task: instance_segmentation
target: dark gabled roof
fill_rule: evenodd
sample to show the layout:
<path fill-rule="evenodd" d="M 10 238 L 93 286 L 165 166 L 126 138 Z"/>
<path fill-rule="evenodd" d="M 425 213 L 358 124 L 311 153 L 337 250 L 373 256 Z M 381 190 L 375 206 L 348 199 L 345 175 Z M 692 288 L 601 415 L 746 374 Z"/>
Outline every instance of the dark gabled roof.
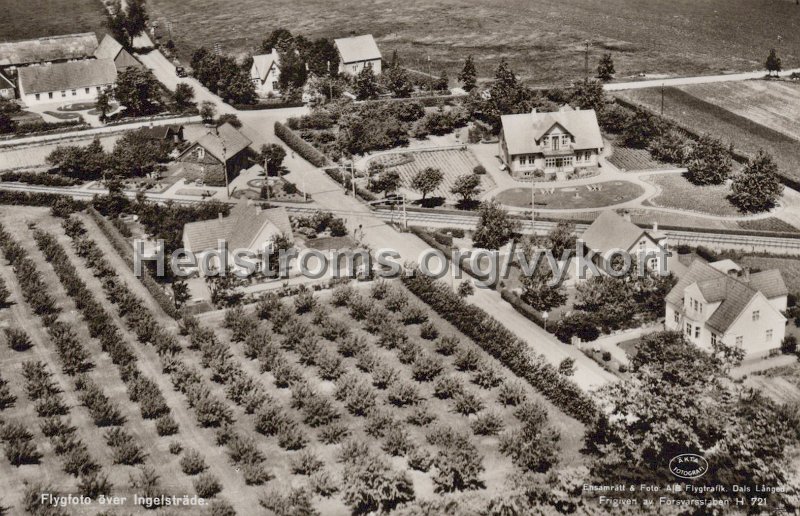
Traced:
<path fill-rule="evenodd" d="M 0 71 L 0 88 L 5 89 L 7 84 L 8 87 L 9 85 L 12 89 L 16 89 L 16 84 L 7 77 L 2 73 Z M 3 84 L 4 82 L 6 85 Z"/>
<path fill-rule="evenodd" d="M 152 139 L 165 139 L 170 138 L 174 135 L 182 133 L 183 126 L 178 124 L 171 124 L 169 125 L 164 125 L 141 128 L 142 133 Z"/>
<path fill-rule="evenodd" d="M 689 267 L 666 297 L 666 301 L 673 306 L 682 306 L 685 289 L 696 283 L 705 300 L 710 303 L 720 303 L 719 307 L 711 315 L 706 322 L 708 326 L 722 333 L 726 332 L 733 323 L 756 295 L 760 292 L 769 300 L 786 294 L 787 290 L 779 270 L 771 270 L 751 275 L 749 280 L 745 277 L 735 277 L 724 273 L 701 260 L 694 260 Z"/>
<path fill-rule="evenodd" d="M 769 299 L 788 295 L 788 290 L 781 273 L 779 269 L 773 269 L 750 274 L 748 284 L 752 288 L 761 292 Z"/>
<path fill-rule="evenodd" d="M 225 240 L 230 251 L 249 248 L 256 244 L 255 240 L 267 227 L 272 226 L 275 233 L 291 236 L 291 224 L 286 210 L 282 207 L 267 209 L 261 209 L 255 206 L 248 206 L 245 201 L 235 206 L 227 217 L 203 221 L 188 223 L 184 226 L 184 238 L 189 250 L 196 253 L 217 248 L 218 240 Z"/>
<path fill-rule="evenodd" d="M 234 156 L 245 149 L 253 142 L 249 139 L 227 122 L 215 129 L 211 129 L 194 143 L 201 146 L 214 157 L 221 162 L 229 160 Z M 193 144 L 184 154 L 194 146 Z"/>
<path fill-rule="evenodd" d="M 60 91 L 114 84 L 117 76 L 117 70 L 113 60 L 107 59 L 92 59 L 88 60 L 77 61 L 36 66 L 23 67 L 18 70 L 19 89 L 26 94 Z"/>
<path fill-rule="evenodd" d="M 82 59 L 93 55 L 98 46 L 97 37 L 93 32 L 85 33 L 62 35 L 19 41 L 4 42 L 0 43 L 0 66 L 14 66 L 65 60 Z"/>
<path fill-rule="evenodd" d="M 115 59 L 119 53 L 123 50 L 123 45 L 121 44 L 110 35 L 106 34 L 101 41 L 94 53 L 95 58 L 100 59 Z"/>

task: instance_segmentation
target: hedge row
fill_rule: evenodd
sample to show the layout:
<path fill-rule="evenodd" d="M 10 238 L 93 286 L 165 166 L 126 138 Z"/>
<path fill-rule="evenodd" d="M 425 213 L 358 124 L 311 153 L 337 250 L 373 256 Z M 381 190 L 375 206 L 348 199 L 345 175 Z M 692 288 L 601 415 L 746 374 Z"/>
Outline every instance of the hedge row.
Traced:
<path fill-rule="evenodd" d="M 36 206 L 43 206 L 50 207 L 60 201 L 65 201 L 70 202 L 72 207 L 71 211 L 79 210 L 85 208 L 88 204 L 87 202 L 74 200 L 68 195 L 34 192 L 0 190 L 0 204 Z"/>
<path fill-rule="evenodd" d="M 325 167 L 328 163 L 328 159 L 324 154 L 304 140 L 285 125 L 277 120 L 274 125 L 275 134 L 289 147 L 316 167 Z"/>
<path fill-rule="evenodd" d="M 521 314 L 539 326 L 545 329 L 545 321 L 542 317 L 540 312 L 535 310 L 521 299 L 519 295 L 506 289 L 501 289 L 501 297 L 510 304 Z M 556 324 L 551 324 L 550 333 L 554 333 L 552 330 L 556 327 Z"/>
<path fill-rule="evenodd" d="M 81 181 L 68 177 L 56 174 L 42 173 L 29 173 L 9 171 L 0 174 L 0 179 L 4 182 L 17 182 L 36 185 L 53 186 L 61 187 L 68 186 L 73 186 L 81 183 Z"/>
<path fill-rule="evenodd" d="M 107 238 L 117 252 L 129 267 L 133 270 L 134 266 L 133 259 L 133 248 L 131 244 L 119 231 L 116 227 L 92 207 L 89 207 L 87 211 Z M 179 318 L 180 314 L 174 305 L 172 299 L 166 294 L 162 288 L 152 277 L 147 269 L 143 266 L 142 271 L 141 281 L 165 313 L 173 318 Z"/>
<path fill-rule="evenodd" d="M 540 355 L 535 353 L 530 347 L 482 309 L 466 302 L 446 285 L 422 274 L 416 274 L 402 278 L 403 283 L 413 293 L 480 346 L 488 353 L 500 361 L 516 375 L 526 380 L 565 413 L 585 423 L 590 423 L 596 418 L 597 408 L 592 399 L 574 383 L 563 376 Z"/>
<path fill-rule="evenodd" d="M 302 101 L 288 102 L 281 100 L 270 102 L 258 102 L 254 104 L 233 104 L 234 108 L 241 111 L 268 110 L 271 109 L 277 109 L 301 107 L 305 105 Z"/>
<path fill-rule="evenodd" d="M 328 176 L 335 181 L 343 186 L 347 192 L 350 192 L 352 188 L 351 182 L 351 178 L 342 173 L 341 169 L 337 168 L 326 168 L 325 171 Z M 377 200 L 378 198 L 374 193 L 361 187 L 356 184 L 356 195 L 363 200 L 369 202 Z"/>

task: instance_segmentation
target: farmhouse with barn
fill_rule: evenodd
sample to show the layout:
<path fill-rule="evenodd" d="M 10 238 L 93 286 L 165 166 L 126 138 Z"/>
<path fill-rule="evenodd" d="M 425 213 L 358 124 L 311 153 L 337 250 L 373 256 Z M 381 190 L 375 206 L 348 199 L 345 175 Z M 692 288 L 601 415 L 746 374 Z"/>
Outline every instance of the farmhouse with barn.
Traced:
<path fill-rule="evenodd" d="M 502 115 L 501 120 L 502 128 L 499 142 L 501 159 L 514 179 L 532 180 L 534 178 L 545 178 L 554 177 L 558 172 L 571 173 L 579 169 L 597 166 L 604 146 L 595 110 L 576 110 L 566 105 L 556 112 L 539 112 L 535 109 L 529 113 Z"/>
<path fill-rule="evenodd" d="M 113 60 L 119 73 L 130 67 L 143 68 L 143 65 L 133 57 L 130 53 L 126 51 L 120 43 L 111 36 L 106 34 L 101 41 L 94 53 L 94 57 L 98 59 L 109 59 Z"/>
<path fill-rule="evenodd" d="M 29 106 L 55 102 L 83 102 L 95 100 L 100 92 L 114 87 L 117 79 L 117 67 L 112 59 L 89 59 L 83 60 L 20 68 L 18 72 L 18 83 L 20 99 Z"/>

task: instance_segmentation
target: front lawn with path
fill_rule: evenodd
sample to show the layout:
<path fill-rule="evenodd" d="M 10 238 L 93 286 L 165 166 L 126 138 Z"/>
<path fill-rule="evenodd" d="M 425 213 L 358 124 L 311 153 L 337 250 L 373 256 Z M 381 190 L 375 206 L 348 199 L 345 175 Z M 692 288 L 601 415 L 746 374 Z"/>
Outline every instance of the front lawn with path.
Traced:
<path fill-rule="evenodd" d="M 644 194 L 644 189 L 635 183 L 624 181 L 607 181 L 593 184 L 573 187 L 551 188 L 537 187 L 535 193 L 537 209 L 553 209 L 558 210 L 599 208 L 612 206 L 630 201 Z M 512 188 L 501 192 L 495 197 L 499 202 L 506 205 L 523 208 L 531 208 L 531 190 L 527 188 Z"/>
<path fill-rule="evenodd" d="M 741 212 L 726 198 L 730 192 L 729 184 L 700 186 L 693 184 L 681 174 L 673 173 L 649 176 L 646 180 L 656 185 L 662 191 L 657 195 L 644 203 L 656 207 L 670 208 L 697 212 L 720 216 L 742 216 Z"/>

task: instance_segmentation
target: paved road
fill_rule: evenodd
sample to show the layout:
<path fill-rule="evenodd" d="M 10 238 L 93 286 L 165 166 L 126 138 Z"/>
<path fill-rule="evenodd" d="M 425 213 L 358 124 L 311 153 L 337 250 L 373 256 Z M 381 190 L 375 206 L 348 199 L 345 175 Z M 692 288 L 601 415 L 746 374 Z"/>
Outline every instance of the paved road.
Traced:
<path fill-rule="evenodd" d="M 729 74 L 686 77 L 654 79 L 645 79 L 641 81 L 637 81 L 620 83 L 609 83 L 604 85 L 605 91 L 614 91 L 649 88 L 664 86 L 675 86 L 721 82 L 741 81 L 746 80 L 761 79 L 768 73 L 764 70 L 758 71 Z M 782 71 L 779 75 L 785 78 L 793 73 L 800 73 L 799 68 Z"/>

